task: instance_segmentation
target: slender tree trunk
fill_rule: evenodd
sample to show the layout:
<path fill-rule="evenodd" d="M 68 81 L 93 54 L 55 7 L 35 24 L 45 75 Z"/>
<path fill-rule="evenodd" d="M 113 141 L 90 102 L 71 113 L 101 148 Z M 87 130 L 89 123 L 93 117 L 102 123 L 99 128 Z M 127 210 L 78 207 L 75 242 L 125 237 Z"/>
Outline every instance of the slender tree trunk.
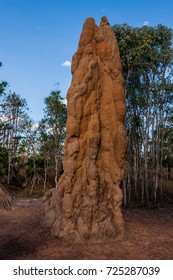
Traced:
<path fill-rule="evenodd" d="M 159 182 L 159 147 L 160 149 L 159 140 L 159 131 L 158 116 L 158 105 L 157 103 L 156 112 L 156 153 L 155 158 L 156 163 L 155 178 L 154 193 L 154 205 L 156 205 L 157 199 L 157 193 Z"/>
<path fill-rule="evenodd" d="M 58 161 L 58 157 L 56 154 L 55 159 L 55 184 L 56 186 L 58 182 L 58 178 L 59 166 Z"/>
<path fill-rule="evenodd" d="M 46 191 L 47 177 L 47 170 L 48 164 L 46 158 L 44 161 L 44 187 L 43 188 L 45 194 Z"/>
<path fill-rule="evenodd" d="M 8 169 L 7 182 L 8 186 L 10 184 L 11 170 L 11 155 L 9 150 L 8 159 Z"/>
<path fill-rule="evenodd" d="M 33 175 L 31 188 L 30 195 L 31 196 L 33 192 L 35 186 L 36 180 L 36 164 L 35 159 L 34 157 L 33 166 Z"/>

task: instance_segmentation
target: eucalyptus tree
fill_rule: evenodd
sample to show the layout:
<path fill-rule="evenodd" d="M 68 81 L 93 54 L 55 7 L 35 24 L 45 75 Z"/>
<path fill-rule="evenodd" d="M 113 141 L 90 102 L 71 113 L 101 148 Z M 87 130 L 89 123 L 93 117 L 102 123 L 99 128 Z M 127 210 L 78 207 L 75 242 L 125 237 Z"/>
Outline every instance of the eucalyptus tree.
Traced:
<path fill-rule="evenodd" d="M 10 93 L 6 94 L 2 104 L 1 102 L 1 117 L 3 120 L 3 131 L 1 131 L 0 140 L 0 145 L 8 150 L 8 184 L 9 184 L 13 169 L 14 165 L 14 163 L 18 155 L 18 150 L 20 146 L 22 140 L 25 134 L 25 132 L 29 123 L 30 123 L 30 119 L 28 113 L 28 108 L 27 103 L 25 99 L 20 97 L 18 94 L 9 92 Z"/>
<path fill-rule="evenodd" d="M 118 41 L 122 63 L 122 67 L 126 90 L 127 106 L 127 116 L 126 121 L 127 133 L 129 145 L 128 150 L 129 164 L 126 183 L 127 195 L 130 201 L 131 195 L 136 198 L 141 197 L 142 203 L 149 203 L 149 201 L 156 203 L 157 199 L 158 187 L 160 190 L 160 196 L 162 196 L 163 167 L 162 169 L 165 128 L 167 126 L 168 116 L 172 114 L 173 88 L 172 80 L 173 76 L 173 72 L 172 61 L 173 57 L 172 36 L 172 30 L 166 26 L 160 25 L 154 27 L 144 26 L 140 28 L 135 28 L 125 24 L 112 26 Z"/>
<path fill-rule="evenodd" d="M 53 169 L 55 170 L 54 175 L 56 184 L 60 175 L 61 170 L 61 166 L 63 151 L 63 144 L 65 137 L 65 130 L 67 115 L 66 104 L 65 106 L 64 101 L 60 94 L 60 91 L 52 91 L 49 96 L 45 98 L 44 102 L 45 104 L 44 115 L 43 119 L 39 122 L 39 127 L 41 146 L 41 151 L 43 155 L 44 159 L 45 173 L 45 181 L 44 185 L 46 185 L 47 176 L 49 171 Z"/>

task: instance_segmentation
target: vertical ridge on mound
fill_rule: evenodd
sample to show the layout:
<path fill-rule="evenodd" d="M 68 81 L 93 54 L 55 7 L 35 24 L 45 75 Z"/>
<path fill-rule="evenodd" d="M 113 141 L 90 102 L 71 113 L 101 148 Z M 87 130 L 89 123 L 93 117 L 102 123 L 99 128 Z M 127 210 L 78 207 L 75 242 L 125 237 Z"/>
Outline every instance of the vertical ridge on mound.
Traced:
<path fill-rule="evenodd" d="M 124 232 L 124 226 L 121 211 L 122 193 L 120 189 L 120 183 L 124 176 L 124 172 L 126 161 L 126 137 L 124 124 L 125 112 L 125 97 L 119 52 L 115 36 L 110 26 L 106 17 L 102 17 L 99 28 L 95 23 L 94 18 L 87 18 L 84 24 L 77 51 L 74 55 L 72 61 L 72 82 L 67 94 L 67 101 L 68 117 L 66 126 L 67 134 L 64 147 L 64 155 L 63 164 L 64 172 L 59 181 L 56 190 L 45 196 L 45 205 L 44 224 L 51 228 L 52 234 L 60 238 L 72 239 L 77 241 L 90 238 L 94 239 L 113 238 Z"/>

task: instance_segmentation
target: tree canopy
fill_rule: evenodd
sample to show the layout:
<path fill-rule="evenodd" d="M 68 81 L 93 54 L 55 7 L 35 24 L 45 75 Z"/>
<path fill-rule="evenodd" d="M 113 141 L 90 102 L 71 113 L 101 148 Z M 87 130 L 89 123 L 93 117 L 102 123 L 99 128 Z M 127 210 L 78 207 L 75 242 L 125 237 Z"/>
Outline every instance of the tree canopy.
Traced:
<path fill-rule="evenodd" d="M 142 203 L 148 203 L 151 201 L 156 204 L 158 194 L 161 198 L 163 195 L 163 162 L 172 155 L 166 155 L 165 143 L 169 140 L 165 141 L 170 129 L 172 130 L 172 122 L 173 110 L 172 106 L 173 98 L 173 59 L 172 30 L 166 26 L 160 25 L 155 27 L 145 26 L 139 28 L 135 28 L 123 23 L 123 25 L 114 25 L 113 29 L 117 38 L 119 47 L 122 64 L 122 68 L 126 91 L 126 101 L 127 111 L 126 124 L 128 140 L 128 160 L 129 164 L 125 183 L 124 185 L 125 199 L 124 203 L 127 204 L 131 197 L 136 198 L 140 197 Z M 166 164 L 168 165 L 173 161 L 169 159 Z M 169 145 L 172 145 L 171 140 Z"/>

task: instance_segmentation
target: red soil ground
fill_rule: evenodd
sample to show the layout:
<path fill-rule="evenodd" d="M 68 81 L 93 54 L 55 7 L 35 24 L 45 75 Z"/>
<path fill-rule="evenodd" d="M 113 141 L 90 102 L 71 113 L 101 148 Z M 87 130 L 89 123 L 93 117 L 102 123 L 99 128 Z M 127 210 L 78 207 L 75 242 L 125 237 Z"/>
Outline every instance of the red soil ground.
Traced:
<path fill-rule="evenodd" d="M 36 259 L 45 260 L 43 259 L 63 260 L 67 259 L 72 260 L 84 260 L 92 259 L 97 260 L 104 259 L 102 260 L 122 259 L 127 260 L 132 259 L 145 259 L 149 260 L 153 259 L 173 259 L 173 207 L 169 207 L 161 209 L 152 209 L 136 208 L 123 210 L 126 228 L 126 236 L 124 240 L 101 244 L 76 244 L 68 243 L 64 241 L 60 241 L 50 235 L 51 234 L 40 225 L 40 218 L 42 211 L 42 203 L 40 199 L 33 199 L 29 200 L 19 200 L 15 202 L 12 211 L 7 211 L 0 209 L 0 260 L 17 260 Z"/>

